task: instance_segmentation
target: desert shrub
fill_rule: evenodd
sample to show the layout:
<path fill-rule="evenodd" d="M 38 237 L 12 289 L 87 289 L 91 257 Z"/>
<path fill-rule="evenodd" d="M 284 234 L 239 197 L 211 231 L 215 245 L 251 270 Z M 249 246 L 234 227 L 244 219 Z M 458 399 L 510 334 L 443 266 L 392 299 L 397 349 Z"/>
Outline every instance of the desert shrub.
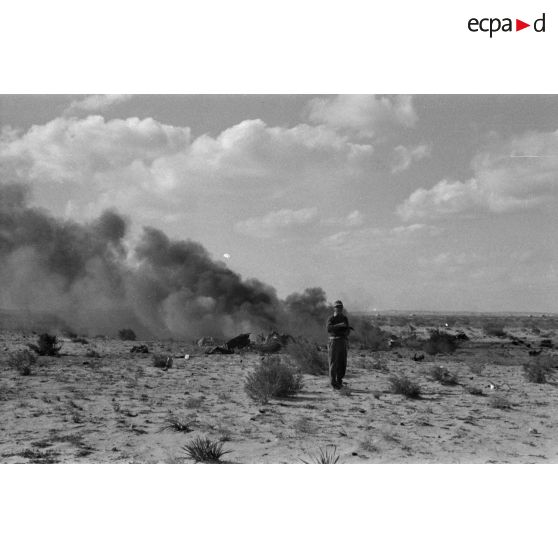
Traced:
<path fill-rule="evenodd" d="M 33 344 L 28 344 L 28 346 L 38 354 L 42 356 L 58 356 L 60 350 L 62 346 L 57 344 L 58 342 L 56 336 L 47 333 L 39 334 L 37 345 Z"/>
<path fill-rule="evenodd" d="M 488 336 L 501 337 L 506 337 L 507 334 L 504 329 L 504 324 L 500 322 L 489 322 L 483 326 L 483 333 Z"/>
<path fill-rule="evenodd" d="M 37 359 L 35 355 L 28 350 L 24 349 L 16 352 L 10 355 L 8 359 L 8 365 L 13 368 L 19 372 L 23 375 L 31 375 L 31 366 L 36 363 Z"/>
<path fill-rule="evenodd" d="M 558 365 L 558 359 L 556 356 L 546 355 L 540 355 L 533 361 L 523 365 L 523 375 L 529 382 L 538 383 L 546 383 L 551 375 L 555 372 L 555 369 Z"/>
<path fill-rule="evenodd" d="M 165 419 L 165 423 L 161 430 L 162 431 L 167 430 L 173 430 L 179 432 L 189 432 L 193 430 L 194 421 L 190 421 L 184 418 L 177 416 L 173 414 L 169 414 L 169 416 Z"/>
<path fill-rule="evenodd" d="M 508 398 L 501 394 L 494 394 L 490 396 L 489 403 L 491 407 L 499 409 L 511 409 L 512 405 Z"/>
<path fill-rule="evenodd" d="M 389 381 L 391 385 L 391 389 L 393 393 L 404 395 L 405 397 L 410 398 L 419 399 L 421 391 L 420 386 L 409 378 L 403 375 L 393 375 L 389 377 Z"/>
<path fill-rule="evenodd" d="M 337 449 L 335 445 L 328 445 L 324 448 L 320 448 L 319 452 L 316 456 L 310 455 L 311 462 L 301 459 L 300 461 L 305 464 L 315 463 L 316 464 L 337 464 L 340 457 L 337 453 Z"/>
<path fill-rule="evenodd" d="M 222 456 L 230 452 L 230 450 L 223 450 L 223 442 L 213 442 L 207 438 L 199 436 L 185 445 L 183 448 L 189 458 L 193 460 L 197 463 L 201 463 L 214 464 L 219 463 Z"/>
<path fill-rule="evenodd" d="M 299 340 L 297 343 L 289 343 L 286 347 L 285 351 L 296 365 L 303 373 L 307 373 L 313 375 L 324 375 L 328 373 L 328 363 L 326 354 L 318 350 L 315 345 L 308 341 Z"/>
<path fill-rule="evenodd" d="M 136 335 L 135 333 L 132 329 L 126 328 L 125 329 L 119 330 L 118 335 L 120 340 L 127 341 L 132 341 L 136 340 Z"/>
<path fill-rule="evenodd" d="M 172 356 L 168 355 L 154 354 L 152 358 L 153 366 L 159 368 L 163 368 L 167 369 L 172 367 L 173 361 Z"/>
<path fill-rule="evenodd" d="M 444 385 L 454 385 L 458 384 L 458 377 L 456 373 L 450 371 L 446 368 L 441 366 L 435 366 L 429 370 L 429 374 L 432 379 L 439 382 Z"/>
<path fill-rule="evenodd" d="M 430 355 L 441 353 L 453 353 L 457 348 L 458 342 L 455 336 L 446 332 L 435 329 L 430 331 L 430 336 L 424 345 L 424 351 Z"/>
<path fill-rule="evenodd" d="M 302 375 L 295 371 L 293 367 L 281 361 L 280 357 L 276 356 L 270 356 L 265 358 L 256 366 L 255 370 L 246 377 L 244 388 L 247 394 L 253 399 L 266 404 L 270 398 L 277 397 L 286 397 L 294 395 L 302 389 L 303 385 Z"/>

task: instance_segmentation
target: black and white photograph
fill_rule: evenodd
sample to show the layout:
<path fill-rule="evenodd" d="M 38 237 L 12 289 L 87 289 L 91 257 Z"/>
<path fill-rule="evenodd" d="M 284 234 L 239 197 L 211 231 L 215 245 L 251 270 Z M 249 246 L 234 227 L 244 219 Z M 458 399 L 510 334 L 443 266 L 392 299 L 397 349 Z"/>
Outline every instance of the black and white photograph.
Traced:
<path fill-rule="evenodd" d="M 556 369 L 558 365 L 557 247 L 558 95 L 93 95 L 5 95 L 0 98 L 1 235 L 0 308 L 2 352 L 0 460 L 4 463 L 556 463 Z"/>
<path fill-rule="evenodd" d="M 558 404 L 558 88 L 553 69 L 557 38 L 552 4 L 511 0 L 470 0 L 461 3 L 355 0 L 116 1 L 20 0 L 2 5 L 0 98 L 0 514 L 2 554 L 14 558 L 128 556 L 330 557 L 371 555 L 386 557 L 550 556 L 553 546 Z"/>

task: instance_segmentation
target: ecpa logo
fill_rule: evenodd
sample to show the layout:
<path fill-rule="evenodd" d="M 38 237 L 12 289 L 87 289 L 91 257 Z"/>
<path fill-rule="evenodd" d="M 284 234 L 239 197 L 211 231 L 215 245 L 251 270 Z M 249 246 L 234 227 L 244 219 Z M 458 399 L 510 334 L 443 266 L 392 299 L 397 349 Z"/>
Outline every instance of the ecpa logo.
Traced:
<path fill-rule="evenodd" d="M 514 32 L 512 18 L 484 18 L 480 19 L 476 18 L 471 18 L 468 22 L 468 29 L 472 32 L 488 32 L 491 39 L 495 32 Z M 535 20 L 532 26 L 535 32 L 545 32 L 545 13 L 543 13 L 541 17 Z M 525 22 L 519 19 L 515 19 L 515 32 L 531 27 L 531 24 Z"/>

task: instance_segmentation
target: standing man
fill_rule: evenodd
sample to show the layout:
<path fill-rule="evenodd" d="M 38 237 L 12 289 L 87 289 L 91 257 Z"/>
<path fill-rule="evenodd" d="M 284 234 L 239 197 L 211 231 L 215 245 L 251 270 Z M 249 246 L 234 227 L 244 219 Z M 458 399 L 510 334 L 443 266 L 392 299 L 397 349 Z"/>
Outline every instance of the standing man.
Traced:
<path fill-rule="evenodd" d="M 341 389 L 346 370 L 348 343 L 348 337 L 350 330 L 348 319 L 343 313 L 343 303 L 338 299 L 334 304 L 334 314 L 327 320 L 327 330 L 329 335 L 328 350 L 329 371 L 331 384 L 334 389 Z"/>

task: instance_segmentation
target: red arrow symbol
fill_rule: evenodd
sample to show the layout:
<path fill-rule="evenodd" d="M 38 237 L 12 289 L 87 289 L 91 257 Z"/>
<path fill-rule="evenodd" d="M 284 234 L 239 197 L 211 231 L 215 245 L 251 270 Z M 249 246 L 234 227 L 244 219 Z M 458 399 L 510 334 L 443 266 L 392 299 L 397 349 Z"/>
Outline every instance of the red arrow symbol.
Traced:
<path fill-rule="evenodd" d="M 530 26 L 531 25 L 522 21 L 523 20 L 516 19 L 516 31 L 519 31 L 526 28 Z"/>

